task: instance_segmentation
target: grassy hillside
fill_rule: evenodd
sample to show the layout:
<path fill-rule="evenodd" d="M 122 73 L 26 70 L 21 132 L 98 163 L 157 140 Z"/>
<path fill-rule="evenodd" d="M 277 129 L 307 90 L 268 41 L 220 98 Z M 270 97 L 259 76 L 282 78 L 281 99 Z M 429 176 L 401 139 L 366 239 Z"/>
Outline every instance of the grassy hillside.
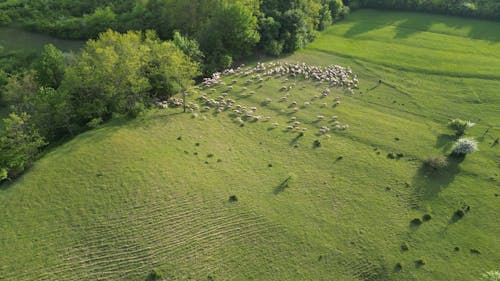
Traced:
<path fill-rule="evenodd" d="M 0 203 L 3 207 L 0 218 L 0 280 L 146 280 L 151 269 L 162 269 L 167 280 L 473 280 L 483 272 L 500 269 L 500 249 L 498 242 L 499 146 L 491 146 L 500 133 L 498 112 L 500 59 L 496 59 L 500 44 L 493 38 L 500 25 L 496 23 L 402 13 L 358 11 L 345 21 L 326 31 L 310 47 L 284 60 L 306 62 L 311 65 L 338 64 L 351 67 L 359 77 L 361 87 L 353 96 L 333 87 L 326 98 L 313 99 L 326 89 L 326 83 L 290 77 L 273 77 L 260 83 L 250 77 L 228 76 L 223 85 L 201 90 L 214 99 L 224 92 L 239 105 L 258 108 L 256 113 L 271 120 L 245 121 L 242 128 L 230 108 L 217 114 L 214 108 L 183 114 L 181 109 L 156 110 L 134 121 L 118 120 L 80 136 L 50 152 L 19 180 L 0 189 Z M 422 161 L 432 155 L 449 154 L 454 137 L 445 123 L 456 116 L 479 124 L 466 133 L 480 141 L 480 151 L 461 161 L 451 158 L 449 167 L 436 174 L 422 170 Z M 285 127 L 292 126 L 292 116 L 308 130 L 302 135 Z M 471 210 L 459 220 L 452 215 L 466 204 Z M 412 220 L 429 214 L 432 218 L 419 226 L 409 224 Z M 336 131 L 333 116 L 349 129 Z M 326 134 L 316 134 L 323 125 L 333 129 Z M 190 96 L 189 101 L 201 104 L 198 93 Z M 401 155 L 394 160 L 387 157 L 391 153 Z M 334 107 L 335 97 L 340 97 L 340 104 Z M 229 202 L 232 195 L 237 196 L 237 202 Z M 279 101 L 286 94 L 290 95 L 286 101 Z"/>

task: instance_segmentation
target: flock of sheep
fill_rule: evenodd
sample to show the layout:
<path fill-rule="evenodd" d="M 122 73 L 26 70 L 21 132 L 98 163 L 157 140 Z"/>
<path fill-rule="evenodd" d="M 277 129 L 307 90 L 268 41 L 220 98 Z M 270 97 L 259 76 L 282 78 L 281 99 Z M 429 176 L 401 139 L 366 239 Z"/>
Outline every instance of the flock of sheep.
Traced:
<path fill-rule="evenodd" d="M 302 108 L 306 108 L 317 100 L 327 98 L 331 93 L 331 88 L 343 88 L 345 93 L 352 95 L 360 83 L 350 69 L 335 65 L 326 67 L 309 66 L 304 63 L 290 63 L 274 62 L 269 64 L 259 63 L 254 68 L 247 68 L 243 65 L 235 69 L 229 69 L 215 73 L 209 78 L 205 78 L 203 82 L 197 89 L 201 91 L 208 91 L 217 92 L 216 86 L 226 88 L 225 92 L 215 97 L 203 92 L 198 98 L 199 104 L 192 102 L 186 103 L 186 108 L 194 112 L 193 117 L 199 117 L 197 111 L 207 112 L 213 110 L 217 113 L 230 110 L 235 122 L 243 127 L 246 122 L 271 121 L 272 117 L 260 114 L 257 107 L 239 104 L 231 97 L 234 86 L 240 79 L 233 79 L 229 85 L 221 78 L 229 76 L 247 79 L 245 85 L 241 89 L 240 96 L 256 95 L 256 91 L 248 91 L 248 86 L 258 84 L 273 77 L 283 79 L 283 83 L 294 80 L 289 86 L 284 85 L 279 89 L 284 95 L 276 102 L 288 103 L 288 107 L 291 111 L 290 114 L 297 113 Z M 292 96 L 290 92 L 297 84 L 295 81 L 300 78 L 315 81 L 325 87 L 322 91 L 315 95 L 309 101 L 299 104 L 296 100 L 291 100 Z M 329 124 L 321 126 L 317 134 L 321 135 L 326 134 L 332 129 L 343 130 L 348 129 L 349 125 L 339 123 L 337 115 L 327 119 L 324 115 L 318 115 L 315 122 L 329 120 Z M 296 116 L 292 116 L 285 129 L 290 131 L 305 132 L 307 128 L 301 126 L 302 122 L 298 120 Z M 183 104 L 183 99 L 172 98 L 165 102 L 157 102 L 162 109 L 169 105 L 178 106 Z M 271 98 L 265 97 L 261 105 L 266 105 L 274 102 Z M 341 98 L 337 96 L 333 100 L 333 107 L 340 105 Z M 278 122 L 273 122 L 272 127 L 276 128 L 281 126 Z M 326 107 L 328 103 L 322 102 L 319 107 Z M 282 108 L 281 113 L 287 113 Z"/>

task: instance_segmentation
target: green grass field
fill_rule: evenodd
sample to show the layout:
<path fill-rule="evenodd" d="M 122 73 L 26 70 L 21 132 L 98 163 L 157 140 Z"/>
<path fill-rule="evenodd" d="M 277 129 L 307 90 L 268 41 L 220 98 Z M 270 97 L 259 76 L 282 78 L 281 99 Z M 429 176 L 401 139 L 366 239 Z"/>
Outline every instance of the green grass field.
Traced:
<path fill-rule="evenodd" d="M 263 82 L 246 84 L 247 78 L 226 77 L 228 86 L 234 78 L 238 80 L 230 92 L 227 85 L 205 92 L 214 98 L 224 91 L 239 104 L 257 107 L 259 115 L 272 117 L 270 121 L 247 122 L 241 128 L 228 111 L 214 114 L 212 110 L 183 114 L 181 109 L 155 110 L 134 121 L 118 119 L 100 128 L 83 134 L 46 154 L 19 180 L 0 188 L 0 280 L 147 280 L 152 268 L 165 272 L 164 280 L 468 280 L 475 280 L 485 271 L 500 270 L 499 221 L 499 146 L 492 146 L 499 134 L 500 44 L 497 33 L 499 23 L 406 13 L 366 11 L 354 12 L 348 19 L 328 29 L 309 47 L 283 60 L 318 65 L 338 64 L 351 67 L 359 77 L 361 87 L 353 96 L 335 88 L 327 98 L 314 101 L 307 107 L 300 106 L 325 89 L 325 85 L 307 80 L 276 78 Z M 461 161 L 451 159 L 449 167 L 437 174 L 429 174 L 421 168 L 423 160 L 432 155 L 449 154 L 454 137 L 446 125 L 449 119 L 457 117 L 477 122 L 466 134 L 480 141 L 480 150 Z M 330 125 L 332 115 L 351 128 L 319 136 L 315 134 L 321 126 Z M 308 131 L 302 136 L 285 129 L 294 115 Z M 291 96 L 287 102 L 278 102 L 283 93 L 279 88 L 296 82 L 297 86 L 288 92 Z M 452 214 L 466 203 L 471 210 L 458 221 Z M 427 214 L 433 218 L 419 226 L 412 226 L 409 221 Z M 301 110 L 291 113 L 290 100 L 296 100 Z M 388 159 L 388 153 L 402 153 L 401 159 Z M 334 96 L 341 96 L 341 104 L 333 108 Z M 237 195 L 238 202 L 228 202 L 231 195 Z M 326 116 L 325 121 L 316 121 L 317 114 Z M 313 147 L 314 140 L 322 142 L 320 147 Z"/>

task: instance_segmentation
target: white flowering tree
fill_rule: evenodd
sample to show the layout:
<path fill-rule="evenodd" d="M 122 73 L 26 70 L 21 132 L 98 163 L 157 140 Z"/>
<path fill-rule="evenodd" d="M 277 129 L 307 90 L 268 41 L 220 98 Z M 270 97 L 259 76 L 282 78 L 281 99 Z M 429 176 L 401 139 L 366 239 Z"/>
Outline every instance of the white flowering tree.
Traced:
<path fill-rule="evenodd" d="M 461 138 L 457 140 L 453 149 L 453 154 L 458 155 L 465 155 L 469 154 L 478 150 L 478 143 L 472 138 Z"/>

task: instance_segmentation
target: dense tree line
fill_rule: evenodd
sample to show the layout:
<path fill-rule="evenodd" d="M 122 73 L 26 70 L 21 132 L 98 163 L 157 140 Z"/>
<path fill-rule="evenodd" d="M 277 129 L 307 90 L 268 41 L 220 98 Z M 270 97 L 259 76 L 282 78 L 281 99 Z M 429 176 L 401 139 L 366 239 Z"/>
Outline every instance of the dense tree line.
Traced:
<path fill-rule="evenodd" d="M 160 40 L 154 31 L 120 33 L 110 30 L 99 35 L 96 40 L 89 40 L 80 53 L 73 55 L 65 54 L 52 45 L 46 45 L 42 53 L 31 67 L 7 76 L 1 90 L 3 102 L 8 104 L 11 113 L 4 121 L 4 129 L 0 131 L 0 181 L 18 176 L 33 161 L 40 150 L 50 142 L 60 140 L 62 137 L 72 135 L 106 121 L 116 114 L 135 117 L 152 104 L 154 98 L 167 98 L 187 88 L 194 82 L 194 78 L 200 75 L 199 64 L 193 61 L 173 42 Z M 181 36 L 178 40 L 187 40 Z"/>
<path fill-rule="evenodd" d="M 62 0 L 34 1 L 23 0 L 0 3 L 0 24 L 16 23 L 34 31 L 48 33 L 61 38 L 80 39 L 94 38 L 108 28 L 123 32 L 130 30 L 155 30 L 161 39 L 172 39 L 176 31 L 189 39 L 197 41 L 199 49 L 204 55 L 198 55 L 197 60 L 203 63 L 206 74 L 226 67 L 257 50 L 273 55 L 291 52 L 303 46 L 315 38 L 317 31 L 325 28 L 349 11 L 340 0 L 194 0 L 190 1 L 180 0 L 126 0 L 78 1 Z"/>
<path fill-rule="evenodd" d="M 346 3 L 352 8 L 364 8 L 387 9 L 403 10 L 445 14 L 461 16 L 484 18 L 500 20 L 500 1 L 496 0 L 347 0 Z"/>

